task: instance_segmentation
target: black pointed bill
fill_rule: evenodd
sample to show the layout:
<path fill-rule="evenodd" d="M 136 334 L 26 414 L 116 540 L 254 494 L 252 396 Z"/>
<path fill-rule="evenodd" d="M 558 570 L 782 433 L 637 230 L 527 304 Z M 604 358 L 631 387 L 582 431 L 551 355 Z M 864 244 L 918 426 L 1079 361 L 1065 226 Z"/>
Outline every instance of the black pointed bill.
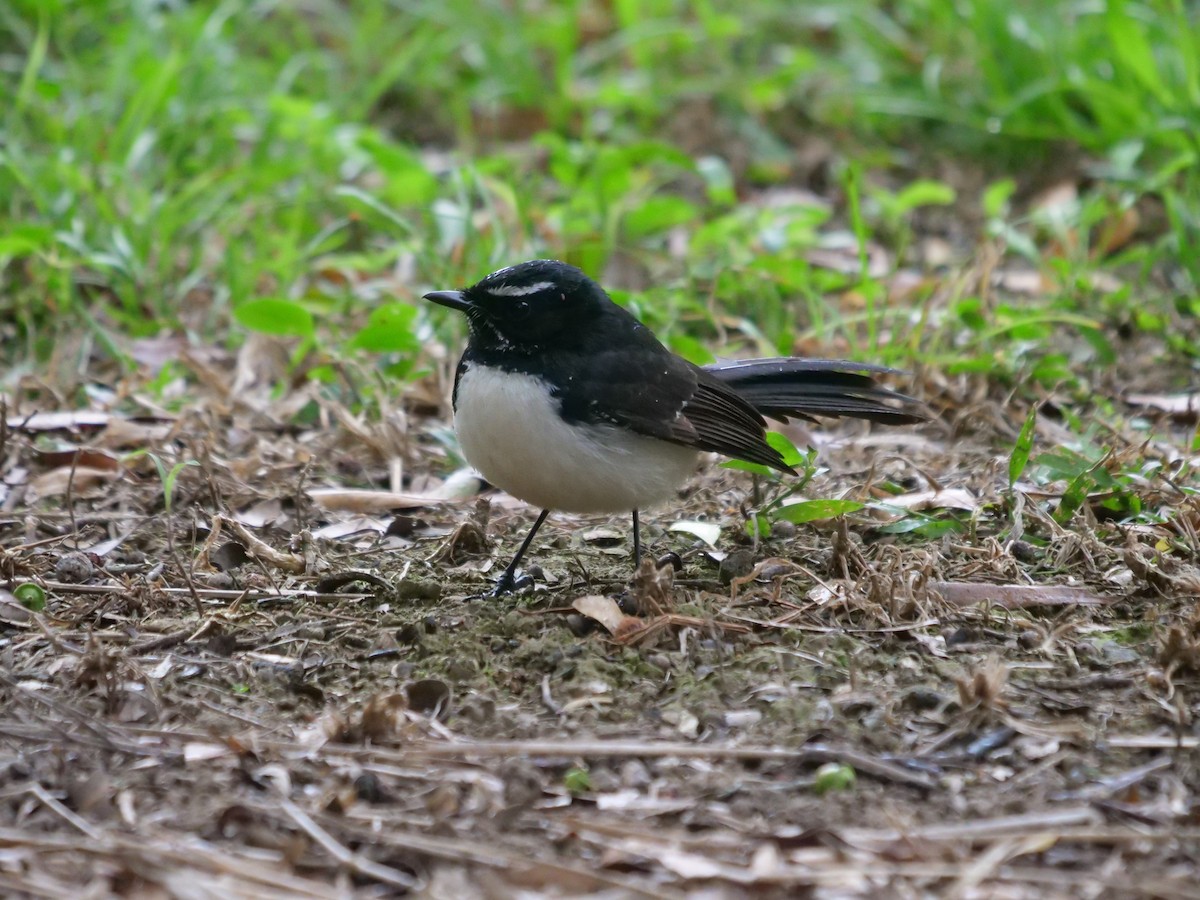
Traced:
<path fill-rule="evenodd" d="M 463 312 L 468 312 L 472 308 L 472 304 L 462 291 L 436 291 L 425 294 L 423 298 L 440 305 Z"/>

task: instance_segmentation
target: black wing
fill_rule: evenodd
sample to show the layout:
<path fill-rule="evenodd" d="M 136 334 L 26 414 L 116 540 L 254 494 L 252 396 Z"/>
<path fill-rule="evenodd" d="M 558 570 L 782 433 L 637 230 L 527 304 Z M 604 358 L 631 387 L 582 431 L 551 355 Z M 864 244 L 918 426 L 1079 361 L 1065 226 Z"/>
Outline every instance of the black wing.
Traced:
<path fill-rule="evenodd" d="M 775 449 L 765 442 L 765 421 L 752 404 L 720 379 L 666 350 L 642 325 L 618 344 L 590 348 L 588 353 L 546 353 L 540 361 L 549 382 L 555 385 L 564 418 L 570 422 L 616 425 L 650 437 L 753 462 L 794 473 Z"/>

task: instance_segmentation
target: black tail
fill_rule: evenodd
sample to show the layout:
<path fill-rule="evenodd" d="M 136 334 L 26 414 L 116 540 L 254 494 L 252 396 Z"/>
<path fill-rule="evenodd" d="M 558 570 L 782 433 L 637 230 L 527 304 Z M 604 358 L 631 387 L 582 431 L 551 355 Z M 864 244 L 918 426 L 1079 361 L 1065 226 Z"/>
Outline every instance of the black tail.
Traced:
<path fill-rule="evenodd" d="M 764 416 L 785 420 L 791 417 L 810 419 L 814 416 L 861 418 L 892 425 L 920 422 L 927 418 L 919 401 L 879 385 L 871 374 L 890 374 L 896 371 L 885 367 L 840 360 L 809 359 L 788 357 L 724 362 L 704 366 L 705 370 L 728 385 L 748 401 Z"/>

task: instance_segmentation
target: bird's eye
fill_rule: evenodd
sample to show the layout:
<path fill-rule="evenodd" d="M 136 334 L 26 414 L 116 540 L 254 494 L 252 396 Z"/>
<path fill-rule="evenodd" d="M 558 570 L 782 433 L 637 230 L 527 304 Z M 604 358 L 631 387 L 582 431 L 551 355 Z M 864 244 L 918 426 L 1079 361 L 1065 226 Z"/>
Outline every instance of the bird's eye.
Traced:
<path fill-rule="evenodd" d="M 523 319 L 530 313 L 530 304 L 526 301 L 520 300 L 512 304 L 511 312 L 513 319 Z"/>

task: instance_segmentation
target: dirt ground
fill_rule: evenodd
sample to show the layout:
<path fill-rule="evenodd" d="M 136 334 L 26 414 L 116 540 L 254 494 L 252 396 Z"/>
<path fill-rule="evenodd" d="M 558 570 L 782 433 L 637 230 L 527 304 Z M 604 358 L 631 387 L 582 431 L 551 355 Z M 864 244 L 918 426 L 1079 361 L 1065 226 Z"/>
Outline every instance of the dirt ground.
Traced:
<path fill-rule="evenodd" d="M 966 525 L 941 535 L 890 528 L 905 515 L 868 508 L 839 520 L 777 527 L 758 541 L 746 533 L 747 511 L 783 487 L 707 463 L 671 506 L 643 513 L 643 531 L 655 559 L 631 582 L 629 522 L 553 515 L 531 553 L 539 588 L 521 597 L 482 597 L 537 512 L 449 471 L 444 445 L 446 354 L 397 407 L 361 418 L 304 386 L 281 398 L 245 374 L 268 355 L 252 340 L 239 359 L 183 353 L 202 390 L 172 412 L 131 380 L 88 412 L 8 410 L 0 447 L 0 894 L 11 897 L 700 897 L 1200 897 L 1199 621 L 1195 497 L 1165 474 L 1137 483 L 1143 507 L 1174 510 L 1166 524 L 1130 526 L 1109 519 L 1096 495 L 1064 527 L 1051 516 L 1065 485 L 1007 484 L 1009 456 L 1025 413 L 985 384 L 918 373 L 915 388 L 935 414 L 926 426 L 891 430 L 837 423 L 812 432 L 822 468 L 804 495 L 880 500 Z M 1110 468 L 1131 456 L 1178 461 L 1195 422 L 1151 413 L 1153 437 L 1114 425 Z M 1055 447 L 1063 429 L 1049 413 L 1038 420 L 1038 446 Z M 28 583 L 45 589 L 44 609 L 28 601 Z"/>

